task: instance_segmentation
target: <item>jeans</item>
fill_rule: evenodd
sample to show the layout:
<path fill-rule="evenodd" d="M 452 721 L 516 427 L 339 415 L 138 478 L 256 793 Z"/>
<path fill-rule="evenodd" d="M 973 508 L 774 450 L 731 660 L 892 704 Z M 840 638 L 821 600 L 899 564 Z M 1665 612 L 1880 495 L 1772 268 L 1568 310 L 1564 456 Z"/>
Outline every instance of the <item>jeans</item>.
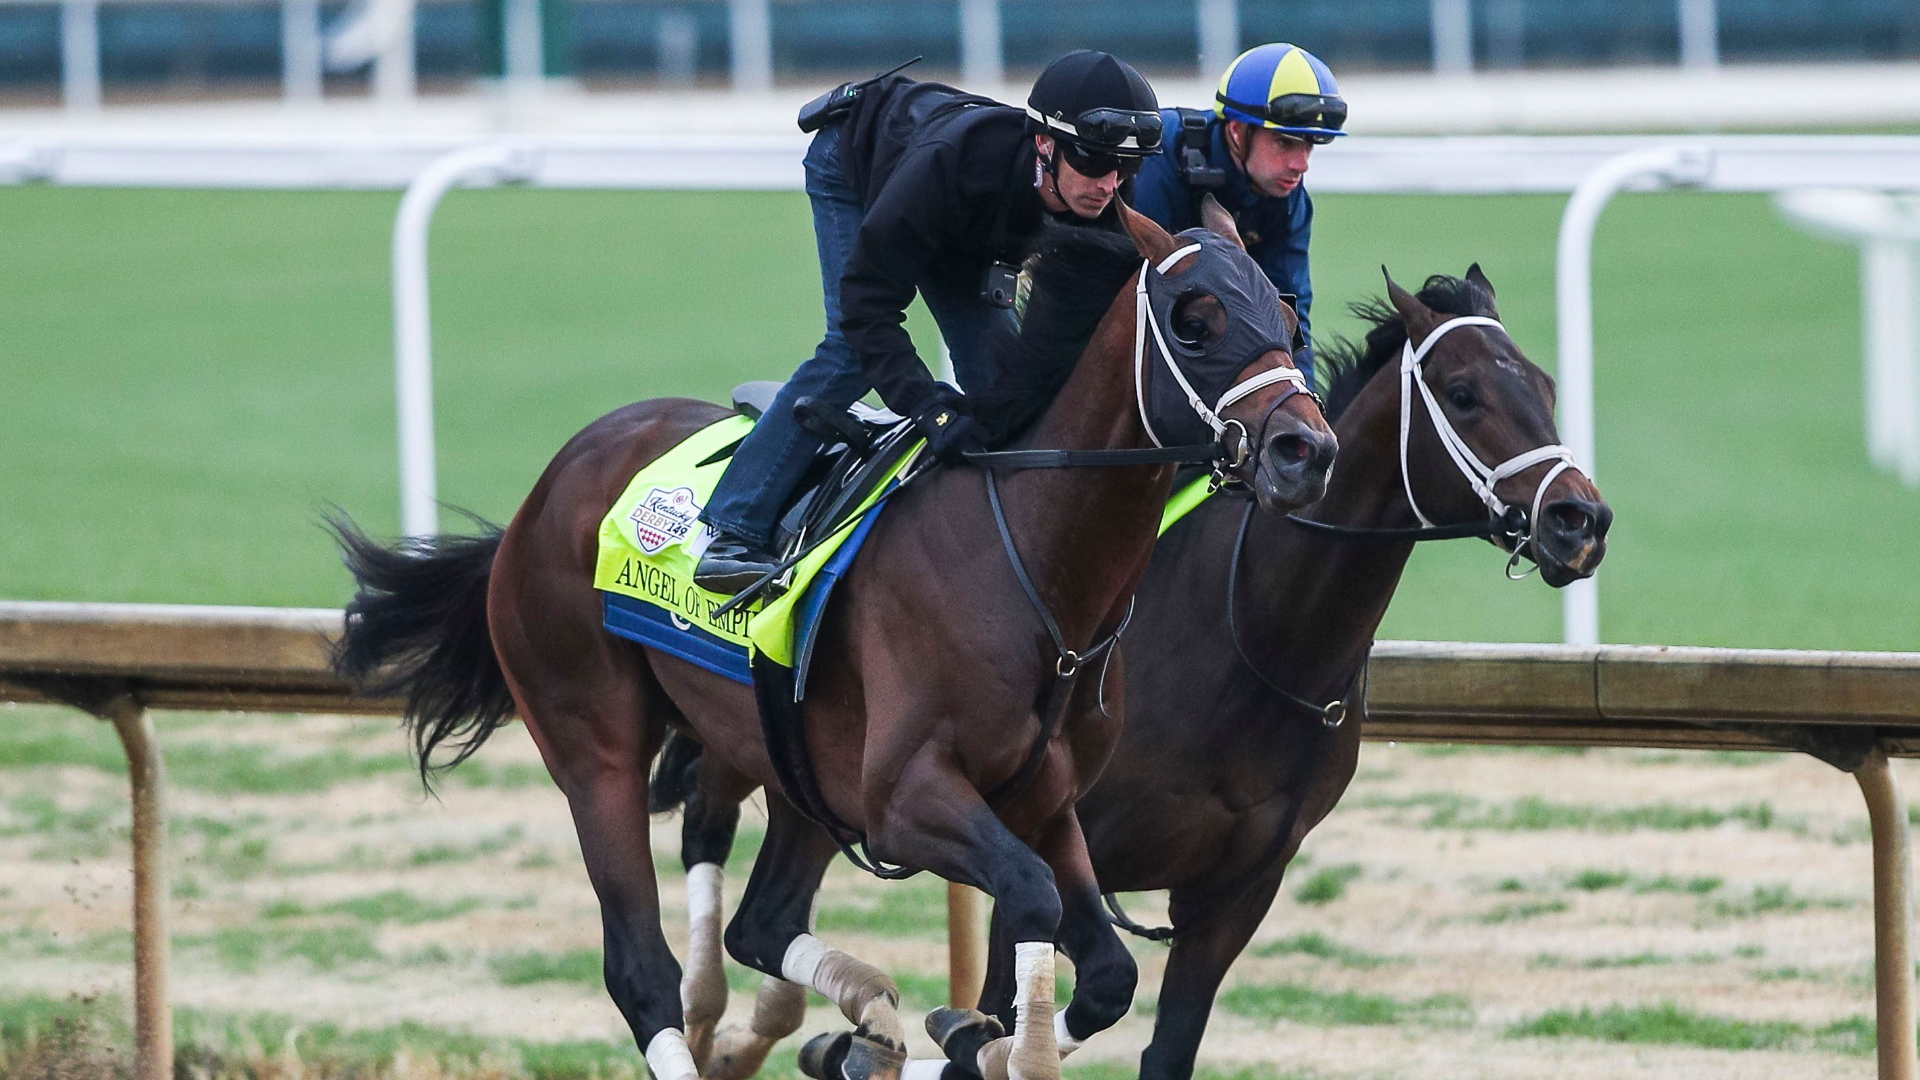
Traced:
<path fill-rule="evenodd" d="M 700 519 L 761 549 L 769 548 L 781 510 L 822 445 L 822 440 L 801 428 L 792 416 L 792 404 L 804 395 L 848 407 L 872 389 L 841 328 L 840 284 L 864 215 L 863 201 L 842 172 L 838 151 L 842 125 L 833 123 L 816 134 L 804 159 L 805 188 L 810 198 L 821 270 L 826 331 L 813 356 L 800 365 L 738 448 Z M 980 299 L 976 289 L 968 295 L 955 288 L 922 288 L 922 295 L 947 341 L 961 387 L 977 389 L 992 379 L 984 349 L 991 321 L 1011 316 Z"/>

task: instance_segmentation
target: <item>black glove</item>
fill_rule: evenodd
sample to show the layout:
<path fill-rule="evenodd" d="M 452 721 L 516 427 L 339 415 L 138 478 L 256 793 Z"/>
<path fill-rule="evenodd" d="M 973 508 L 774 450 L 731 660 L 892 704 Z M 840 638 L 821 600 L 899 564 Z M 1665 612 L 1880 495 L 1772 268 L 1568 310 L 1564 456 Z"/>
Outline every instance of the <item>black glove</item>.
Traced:
<path fill-rule="evenodd" d="M 940 382 L 924 397 L 911 416 L 914 425 L 928 440 L 929 451 L 941 462 L 951 464 L 963 462 L 965 453 L 985 450 L 987 446 L 987 430 L 965 412 L 969 402 L 959 390 Z"/>

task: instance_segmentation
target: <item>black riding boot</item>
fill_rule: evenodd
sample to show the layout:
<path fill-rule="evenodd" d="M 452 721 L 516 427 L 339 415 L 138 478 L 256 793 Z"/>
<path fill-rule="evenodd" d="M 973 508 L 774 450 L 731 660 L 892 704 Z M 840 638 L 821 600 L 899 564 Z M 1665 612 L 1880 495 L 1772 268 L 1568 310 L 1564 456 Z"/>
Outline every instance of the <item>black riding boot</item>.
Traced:
<path fill-rule="evenodd" d="M 725 595 L 735 595 L 757 581 L 778 566 L 779 558 L 727 533 L 719 533 L 710 543 L 695 570 L 694 581 L 702 588 Z"/>

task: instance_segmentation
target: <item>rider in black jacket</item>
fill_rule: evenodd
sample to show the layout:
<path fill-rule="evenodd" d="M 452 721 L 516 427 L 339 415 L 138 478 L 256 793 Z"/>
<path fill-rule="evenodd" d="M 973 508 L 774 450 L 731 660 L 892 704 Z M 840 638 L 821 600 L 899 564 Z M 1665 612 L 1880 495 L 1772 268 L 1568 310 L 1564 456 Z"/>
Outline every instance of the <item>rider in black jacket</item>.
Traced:
<path fill-rule="evenodd" d="M 1161 121 L 1152 89 L 1133 68 L 1104 53 L 1081 50 L 1057 59 L 1037 79 L 1025 111 L 947 87 L 895 75 L 837 91 L 804 161 L 822 270 L 827 334 L 737 450 L 701 518 L 715 530 L 695 575 L 701 586 L 729 594 L 755 581 L 777 563 L 771 536 L 780 512 L 821 442 L 792 418 L 792 402 L 807 395 L 844 407 L 874 388 L 888 407 L 919 422 L 935 453 L 947 461 L 984 444 L 959 390 L 933 380 L 904 327 L 907 306 L 918 292 L 939 324 L 961 386 L 977 390 L 993 377 L 983 350 L 989 326 L 1011 317 L 1012 280 L 1023 252 L 1047 218 L 1117 227 L 1114 199 L 1120 184 L 1160 147 Z"/>

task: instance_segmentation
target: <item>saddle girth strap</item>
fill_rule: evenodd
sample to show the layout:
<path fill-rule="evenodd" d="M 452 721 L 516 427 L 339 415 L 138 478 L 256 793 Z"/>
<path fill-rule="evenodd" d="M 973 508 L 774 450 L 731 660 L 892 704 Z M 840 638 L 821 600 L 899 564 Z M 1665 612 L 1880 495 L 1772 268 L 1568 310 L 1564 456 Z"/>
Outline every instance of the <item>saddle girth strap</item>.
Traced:
<path fill-rule="evenodd" d="M 917 870 L 889 865 L 871 854 L 864 832 L 846 823 L 832 810 L 821 791 L 806 742 L 803 706 L 793 698 L 793 671 L 756 653 L 752 661 L 754 693 L 770 762 L 789 802 L 801 813 L 821 825 L 852 864 L 882 879 L 897 880 L 912 876 Z"/>

